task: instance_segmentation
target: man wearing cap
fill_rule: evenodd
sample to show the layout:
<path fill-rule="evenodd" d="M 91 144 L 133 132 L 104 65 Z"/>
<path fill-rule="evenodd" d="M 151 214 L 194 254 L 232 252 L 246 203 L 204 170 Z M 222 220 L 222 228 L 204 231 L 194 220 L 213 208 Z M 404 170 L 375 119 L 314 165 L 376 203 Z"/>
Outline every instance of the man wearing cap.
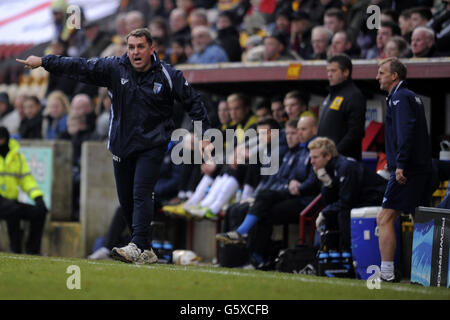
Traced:
<path fill-rule="evenodd" d="M 309 57 L 313 52 L 311 44 L 311 29 L 310 17 L 308 13 L 302 10 L 298 10 L 292 14 L 291 26 L 290 39 L 290 49 L 298 53 L 301 57 L 305 59 Z"/>
<path fill-rule="evenodd" d="M 294 52 L 288 49 L 287 41 L 285 37 L 282 33 L 276 31 L 268 36 L 264 38 L 264 61 L 271 61 L 294 60 L 300 60 L 301 58 Z"/>
<path fill-rule="evenodd" d="M 30 221 L 30 230 L 25 249 L 26 254 L 40 254 L 41 241 L 47 210 L 46 206 L 43 200 L 43 194 L 32 175 L 23 154 L 19 152 L 19 143 L 14 139 L 10 138 L 9 131 L 4 127 L 0 127 L 0 218 L 7 221 L 9 239 L 11 251 L 15 253 L 22 253 L 21 240 L 20 220 L 26 220 Z M 18 202 L 19 187 L 23 191 L 36 203 L 32 205 Z"/>

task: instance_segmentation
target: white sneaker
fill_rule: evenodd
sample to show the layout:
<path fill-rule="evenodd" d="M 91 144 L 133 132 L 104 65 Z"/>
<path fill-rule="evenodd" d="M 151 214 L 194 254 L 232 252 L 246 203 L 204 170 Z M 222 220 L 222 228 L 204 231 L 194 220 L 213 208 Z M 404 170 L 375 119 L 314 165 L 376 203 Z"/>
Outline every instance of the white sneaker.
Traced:
<path fill-rule="evenodd" d="M 111 259 L 110 256 L 110 250 L 105 247 L 101 247 L 90 255 L 89 254 L 88 259 L 98 260 Z"/>
<path fill-rule="evenodd" d="M 142 252 L 134 243 L 130 243 L 126 246 L 121 248 L 116 248 L 116 247 L 111 250 L 111 258 L 115 260 L 117 260 L 128 263 L 133 263 L 137 261 L 140 256 Z"/>
<path fill-rule="evenodd" d="M 138 264 L 153 264 L 157 262 L 158 260 L 157 256 L 156 255 L 153 251 L 152 249 L 148 250 L 144 250 L 140 255 L 136 261 L 135 263 Z"/>

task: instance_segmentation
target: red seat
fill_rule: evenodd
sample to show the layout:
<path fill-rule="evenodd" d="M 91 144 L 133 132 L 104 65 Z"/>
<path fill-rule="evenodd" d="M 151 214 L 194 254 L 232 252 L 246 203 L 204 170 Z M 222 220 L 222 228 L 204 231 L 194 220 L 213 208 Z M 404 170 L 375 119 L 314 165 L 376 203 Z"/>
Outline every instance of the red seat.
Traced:
<path fill-rule="evenodd" d="M 303 210 L 302 210 L 299 216 L 299 244 L 305 244 L 306 240 L 305 227 L 306 229 L 306 223 L 310 223 L 310 239 L 311 245 L 314 241 L 315 229 L 315 221 L 319 213 L 325 206 L 322 200 L 322 195 L 320 194 Z"/>

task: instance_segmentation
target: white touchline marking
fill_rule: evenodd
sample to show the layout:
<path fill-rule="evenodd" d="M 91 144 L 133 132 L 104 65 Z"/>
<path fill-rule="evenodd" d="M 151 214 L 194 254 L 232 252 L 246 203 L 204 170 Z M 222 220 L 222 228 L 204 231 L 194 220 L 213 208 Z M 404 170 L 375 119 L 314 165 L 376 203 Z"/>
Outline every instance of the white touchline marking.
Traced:
<path fill-rule="evenodd" d="M 246 277 L 291 280 L 310 283 L 320 283 L 332 285 L 341 285 L 345 286 L 366 288 L 366 282 L 362 281 L 359 283 L 351 282 L 340 279 L 335 279 L 320 277 L 316 277 L 298 276 L 294 274 L 278 275 L 262 272 L 259 274 L 255 274 L 243 272 L 208 269 L 196 266 L 180 266 L 178 267 L 160 264 L 156 265 L 140 265 L 124 263 L 109 263 L 92 261 L 87 259 L 82 261 L 87 264 L 114 267 L 129 267 L 136 268 L 159 269 L 164 268 L 173 271 L 184 271 L 209 273 L 223 275 L 228 275 Z M 410 288 L 395 284 L 390 285 L 381 289 L 402 292 L 408 292 L 432 295 L 433 293 L 424 288 Z M 20 260 L 42 260 L 43 258 L 48 260 L 69 263 L 74 263 L 74 260 L 64 259 L 66 258 L 48 257 L 12 256 L 5 256 L 0 254 L 1 258 Z"/>

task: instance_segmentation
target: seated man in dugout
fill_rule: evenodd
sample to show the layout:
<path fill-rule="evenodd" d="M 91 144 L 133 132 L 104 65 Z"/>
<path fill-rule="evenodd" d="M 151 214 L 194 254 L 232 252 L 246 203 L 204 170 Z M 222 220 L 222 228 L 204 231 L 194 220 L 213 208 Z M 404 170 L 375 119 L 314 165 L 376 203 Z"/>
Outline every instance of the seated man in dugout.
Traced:
<path fill-rule="evenodd" d="M 329 231 L 322 233 L 321 246 L 322 250 L 328 251 L 332 250 L 344 252 L 351 252 L 350 214 L 352 209 L 369 206 L 380 206 L 382 202 L 385 189 L 387 184 L 387 180 L 368 168 L 362 163 L 338 154 L 335 143 L 330 139 L 323 137 L 319 137 L 308 144 L 311 162 L 315 173 L 322 184 L 321 192 L 323 201 L 327 205 L 319 215 L 316 221 L 316 226 L 323 231 Z"/>

